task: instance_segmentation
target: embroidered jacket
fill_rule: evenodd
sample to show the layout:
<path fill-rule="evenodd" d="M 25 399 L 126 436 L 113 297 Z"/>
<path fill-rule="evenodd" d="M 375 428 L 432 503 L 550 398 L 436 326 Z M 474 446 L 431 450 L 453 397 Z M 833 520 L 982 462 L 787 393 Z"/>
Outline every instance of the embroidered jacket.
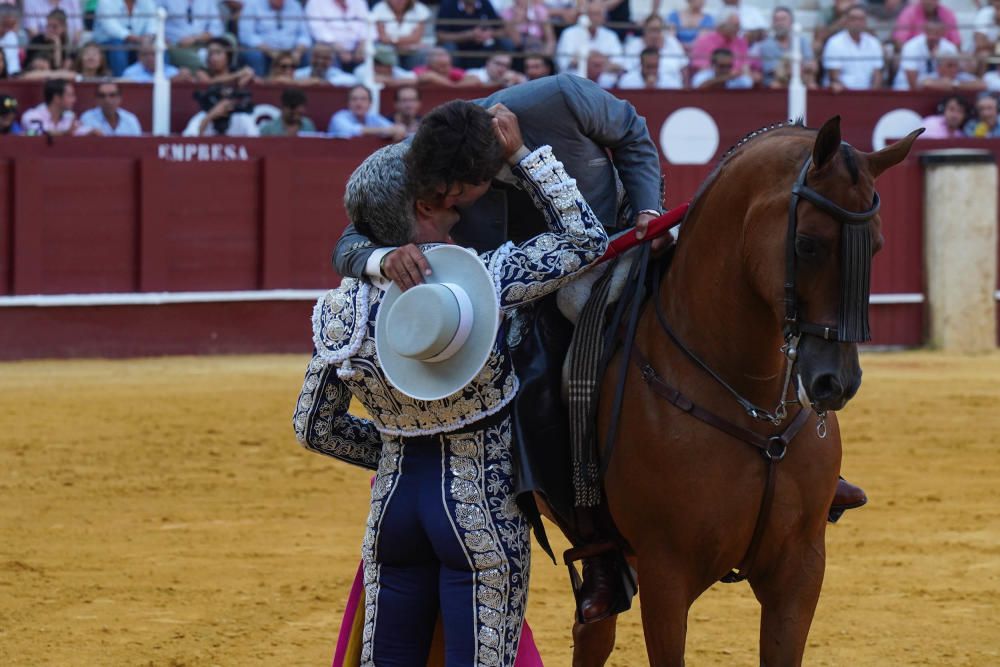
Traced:
<path fill-rule="evenodd" d="M 382 436 L 419 436 L 458 430 L 499 411 L 511 401 L 519 388 L 506 347 L 505 325 L 500 328 L 490 358 L 474 380 L 457 393 L 437 401 L 423 401 L 406 396 L 391 385 L 379 369 L 374 340 L 374 322 L 384 293 L 364 280 L 344 279 L 340 287 L 325 294 L 316 304 L 312 322 L 315 353 L 309 365 L 293 419 L 297 439 L 308 449 L 374 470 L 378 464 Z M 511 171 L 542 212 L 551 230 L 517 245 L 510 242 L 480 256 L 492 274 L 502 310 L 506 311 L 553 292 L 604 254 L 608 240 L 604 228 L 548 146 L 543 146 L 522 159 Z M 347 413 L 352 393 L 369 413 L 370 420 L 359 419 Z"/>

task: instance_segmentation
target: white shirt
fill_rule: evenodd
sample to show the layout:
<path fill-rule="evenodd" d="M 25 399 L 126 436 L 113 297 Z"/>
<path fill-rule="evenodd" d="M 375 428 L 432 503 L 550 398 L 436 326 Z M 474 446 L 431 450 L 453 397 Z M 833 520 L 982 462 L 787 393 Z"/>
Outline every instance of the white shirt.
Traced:
<path fill-rule="evenodd" d="M 429 8 L 421 2 L 415 2 L 411 8 L 403 15 L 402 22 L 398 20 L 387 2 L 383 0 L 374 6 L 371 11 L 371 17 L 373 21 L 383 23 L 384 32 L 389 39 L 395 40 L 408 36 L 419 28 L 421 24 L 425 24 L 433 17 Z"/>
<path fill-rule="evenodd" d="M 367 19 L 369 10 L 366 0 L 346 0 L 346 9 L 342 9 L 334 0 L 309 0 L 304 8 L 309 25 L 309 30 L 314 41 L 332 44 L 342 49 L 353 50 L 368 35 Z"/>
<path fill-rule="evenodd" d="M 331 85 L 338 86 L 351 86 L 357 84 L 359 81 L 358 77 L 335 66 L 332 66 L 327 69 L 325 78 Z M 312 66 L 305 66 L 294 71 L 293 78 L 296 80 L 304 80 L 313 78 Z"/>
<path fill-rule="evenodd" d="M 740 2 L 739 9 L 740 27 L 742 33 L 763 30 L 769 30 L 771 26 L 768 20 L 760 9 L 749 5 L 744 2 Z"/>
<path fill-rule="evenodd" d="M 994 92 L 1000 92 L 1000 71 L 988 71 L 983 75 L 982 80 L 986 85 L 988 90 Z"/>
<path fill-rule="evenodd" d="M 974 21 L 973 33 L 978 33 L 982 34 L 992 42 L 996 42 L 1000 36 L 1000 26 L 997 22 L 996 11 L 992 6 L 986 6 L 977 11 Z"/>
<path fill-rule="evenodd" d="M 20 57 L 20 42 L 16 30 L 12 30 L 0 37 L 0 47 L 3 49 L 9 77 L 21 72 Z"/>
<path fill-rule="evenodd" d="M 571 61 L 579 57 L 585 48 L 589 46 L 588 51 L 598 51 L 612 58 L 620 57 L 623 53 L 622 45 L 616 33 L 602 26 L 600 26 L 592 38 L 589 29 L 574 24 L 563 31 L 558 41 L 556 50 L 557 56 L 557 64 L 559 71 L 565 71 L 569 68 Z"/>
<path fill-rule="evenodd" d="M 233 113 L 230 118 L 230 124 L 225 135 L 231 137 L 259 137 L 259 131 L 254 119 L 250 114 L 242 113 Z M 201 111 L 192 117 L 182 135 L 186 137 L 211 136 L 218 136 L 213 124 L 209 123 L 206 128 L 204 134 L 199 135 L 199 126 L 207 112 Z"/>
<path fill-rule="evenodd" d="M 392 79 L 399 81 L 405 81 L 416 82 L 418 77 L 414 72 L 398 66 L 392 66 Z M 366 62 L 355 68 L 353 74 L 348 74 L 345 76 L 353 76 L 359 83 L 363 83 L 368 80 L 368 76 L 369 68 Z M 340 82 L 333 85 L 350 85 Z M 374 74 L 371 78 L 374 80 Z"/>
<path fill-rule="evenodd" d="M 877 38 L 868 33 L 861 33 L 859 44 L 855 42 L 845 29 L 830 37 L 825 46 L 822 55 L 824 68 L 828 70 L 840 70 L 840 80 L 846 88 L 857 90 L 871 89 L 873 72 L 883 69 L 884 64 L 883 47 Z"/>
<path fill-rule="evenodd" d="M 894 90 L 910 90 L 906 74 L 906 71 L 916 72 L 918 80 L 929 76 L 936 77 L 937 71 L 936 57 L 944 55 L 958 55 L 958 48 L 947 39 L 941 38 L 935 53 L 931 54 L 927 41 L 926 34 L 920 34 L 906 41 L 900 51 L 900 66 L 896 74 L 893 85 Z"/>
<path fill-rule="evenodd" d="M 657 88 L 684 88 L 682 71 L 690 63 L 683 46 L 674 35 L 667 33 L 664 37 L 664 44 L 660 51 L 660 66 L 659 83 L 669 82 L 669 85 L 658 85 Z M 634 36 L 627 39 L 624 48 L 624 54 L 621 60 L 622 66 L 629 72 L 639 70 L 641 53 L 645 48 L 645 44 L 642 39 Z M 620 80 L 619 87 L 624 87 Z"/>

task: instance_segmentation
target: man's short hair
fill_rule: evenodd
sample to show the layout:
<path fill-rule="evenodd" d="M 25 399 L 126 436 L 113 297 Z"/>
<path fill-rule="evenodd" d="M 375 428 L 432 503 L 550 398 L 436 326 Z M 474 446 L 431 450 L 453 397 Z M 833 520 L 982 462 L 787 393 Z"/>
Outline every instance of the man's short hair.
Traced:
<path fill-rule="evenodd" d="M 228 39 L 224 37 L 213 37 L 208 40 L 208 45 L 216 45 L 222 48 L 226 54 L 228 67 L 231 69 L 233 65 L 234 56 L 233 47 L 233 43 Z"/>
<path fill-rule="evenodd" d="M 352 174 L 347 182 L 344 202 L 348 217 L 358 231 L 370 239 L 386 246 L 402 246 L 411 242 L 415 225 L 414 202 L 409 184 L 404 156 L 407 151 L 406 144 L 396 143 L 382 148 L 370 155 Z"/>
<path fill-rule="evenodd" d="M 640 54 L 640 59 L 650 56 L 655 56 L 659 57 L 660 53 L 658 49 L 654 47 L 647 47 L 642 50 Z"/>
<path fill-rule="evenodd" d="M 355 84 L 348 89 L 347 94 L 347 98 L 349 100 L 354 91 L 360 89 L 366 92 L 369 101 L 373 101 L 373 96 L 371 90 L 366 86 L 362 84 Z"/>
<path fill-rule="evenodd" d="M 43 89 L 43 96 L 45 104 L 51 104 L 56 96 L 62 96 L 65 92 L 66 86 L 70 83 L 64 79 L 50 79 L 45 82 Z"/>
<path fill-rule="evenodd" d="M 733 51 L 727 48 L 718 48 L 713 50 L 710 57 L 712 64 L 716 62 L 718 58 L 722 57 L 726 57 L 733 58 L 734 56 Z"/>
<path fill-rule="evenodd" d="M 280 100 L 282 107 L 293 109 L 298 107 L 303 106 L 308 102 L 304 91 L 298 88 L 285 88 L 282 93 Z"/>
<path fill-rule="evenodd" d="M 476 185 L 493 179 L 504 164 L 504 151 L 494 131 L 490 114 L 480 106 L 463 100 L 453 100 L 434 109 L 424 117 L 414 137 L 406 158 L 415 198 L 433 201 L 440 198 L 441 191 L 447 193 L 454 183 Z"/>

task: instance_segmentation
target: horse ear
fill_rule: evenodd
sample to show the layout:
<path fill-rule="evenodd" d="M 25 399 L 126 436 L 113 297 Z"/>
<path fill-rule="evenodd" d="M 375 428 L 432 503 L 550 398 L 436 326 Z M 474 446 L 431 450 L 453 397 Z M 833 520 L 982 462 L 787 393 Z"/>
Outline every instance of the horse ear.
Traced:
<path fill-rule="evenodd" d="M 840 116 L 838 115 L 827 120 L 819 130 L 814 146 L 812 160 L 815 169 L 820 169 L 835 155 L 842 141 L 840 127 Z"/>
<path fill-rule="evenodd" d="M 887 170 L 903 161 L 910 151 L 914 142 L 919 135 L 924 132 L 924 128 L 919 128 L 909 134 L 904 138 L 880 150 L 867 155 L 868 164 L 873 177 L 876 178 Z"/>

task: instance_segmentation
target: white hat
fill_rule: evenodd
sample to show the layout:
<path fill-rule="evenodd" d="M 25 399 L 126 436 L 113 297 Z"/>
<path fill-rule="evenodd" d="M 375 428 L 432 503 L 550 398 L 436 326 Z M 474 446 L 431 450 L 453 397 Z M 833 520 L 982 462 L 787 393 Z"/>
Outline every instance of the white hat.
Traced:
<path fill-rule="evenodd" d="M 403 292 L 394 282 L 387 290 L 376 317 L 375 342 L 380 367 L 391 384 L 404 394 L 419 400 L 439 400 L 457 392 L 470 383 L 486 364 L 495 342 L 500 320 L 499 301 L 491 275 L 482 261 L 473 251 L 452 245 L 439 245 L 426 250 L 425 255 L 433 271 L 426 282 Z"/>

